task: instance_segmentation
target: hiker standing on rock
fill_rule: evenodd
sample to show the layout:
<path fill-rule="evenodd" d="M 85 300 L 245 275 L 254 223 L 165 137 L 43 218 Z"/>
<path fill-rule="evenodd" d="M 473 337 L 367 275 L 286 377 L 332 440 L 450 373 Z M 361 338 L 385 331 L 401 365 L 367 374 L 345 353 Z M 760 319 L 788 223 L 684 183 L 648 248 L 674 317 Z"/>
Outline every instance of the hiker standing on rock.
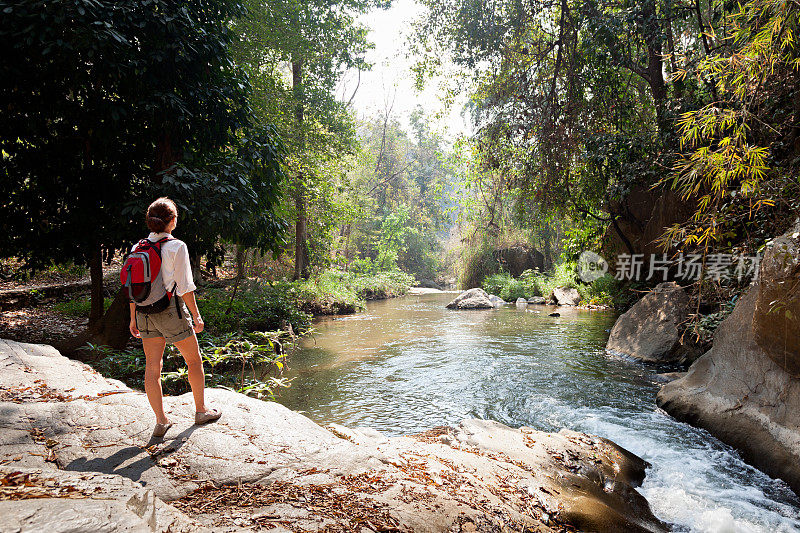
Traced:
<path fill-rule="evenodd" d="M 149 402 L 156 416 L 156 425 L 152 437 L 162 438 L 172 425 L 164 413 L 161 380 L 164 348 L 168 342 L 177 346 L 188 367 L 188 378 L 196 406 L 195 423 L 202 424 L 218 419 L 221 415 L 220 410 L 206 408 L 204 397 L 205 376 L 196 333 L 203 332 L 204 324 L 196 303 L 194 292 L 196 287 L 193 281 L 187 245 L 171 235 L 177 224 L 177 206 L 169 198 L 158 198 L 147 208 L 146 222 L 151 234 L 135 245 L 124 263 L 121 274 L 122 285 L 130 300 L 131 319 L 129 329 L 134 337 L 141 338 L 146 358 L 144 386 Z"/>

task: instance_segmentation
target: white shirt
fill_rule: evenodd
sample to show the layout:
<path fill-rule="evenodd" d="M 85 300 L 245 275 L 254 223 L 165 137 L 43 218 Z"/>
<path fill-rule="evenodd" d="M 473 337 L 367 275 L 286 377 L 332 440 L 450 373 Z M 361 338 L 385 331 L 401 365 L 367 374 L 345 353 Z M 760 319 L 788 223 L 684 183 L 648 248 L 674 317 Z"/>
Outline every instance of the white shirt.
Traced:
<path fill-rule="evenodd" d="M 161 270 L 162 280 L 166 289 L 170 292 L 175 284 L 177 284 L 176 293 L 181 296 L 196 289 L 193 279 L 187 245 L 182 241 L 174 238 L 165 242 L 161 246 Z M 163 232 L 159 233 L 155 233 L 151 232 L 147 238 L 151 241 L 155 242 L 165 237 L 172 237 L 171 234 Z"/>

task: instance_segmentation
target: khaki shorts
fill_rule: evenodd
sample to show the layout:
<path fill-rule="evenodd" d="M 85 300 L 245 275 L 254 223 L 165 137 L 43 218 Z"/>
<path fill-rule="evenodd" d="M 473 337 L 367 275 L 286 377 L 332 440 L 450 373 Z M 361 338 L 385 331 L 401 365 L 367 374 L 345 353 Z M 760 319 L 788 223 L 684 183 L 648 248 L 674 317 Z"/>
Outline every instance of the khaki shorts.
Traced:
<path fill-rule="evenodd" d="M 165 338 L 166 342 L 173 343 L 181 341 L 192 336 L 193 330 L 190 314 L 183 300 L 177 297 L 181 312 L 180 317 L 177 311 L 175 302 L 171 301 L 169 306 L 164 310 L 160 312 L 151 314 L 146 314 L 139 311 L 136 312 L 136 325 L 141 335 L 141 338 Z"/>

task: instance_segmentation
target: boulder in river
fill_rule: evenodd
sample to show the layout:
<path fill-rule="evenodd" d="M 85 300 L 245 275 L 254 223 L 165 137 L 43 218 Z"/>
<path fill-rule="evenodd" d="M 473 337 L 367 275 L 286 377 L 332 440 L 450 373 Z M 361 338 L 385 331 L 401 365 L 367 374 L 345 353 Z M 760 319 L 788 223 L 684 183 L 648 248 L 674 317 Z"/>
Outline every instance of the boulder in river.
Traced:
<path fill-rule="evenodd" d="M 800 294 L 786 289 L 792 279 L 794 288 L 799 283 L 797 250 L 800 245 L 800 221 L 788 233 L 775 240 L 765 252 L 758 280 L 737 303 L 733 311 L 718 327 L 710 350 L 691 365 L 686 376 L 664 385 L 656 398 L 658 405 L 676 418 L 706 429 L 721 440 L 739 449 L 744 459 L 771 476 L 784 480 L 800 495 L 800 379 L 795 375 L 800 361 L 800 344 L 796 336 L 800 326 L 800 315 L 791 312 L 800 302 Z"/>
<path fill-rule="evenodd" d="M 546 299 L 544 297 L 540 296 L 536 296 L 529 298 L 527 301 L 528 304 L 537 305 L 543 305 L 546 303 Z"/>
<path fill-rule="evenodd" d="M 54 501 L 32 498 L 0 502 L 4 527 L 13 516 L 16 531 L 66 531 L 55 526 L 51 510 L 62 511 L 62 524 L 83 531 L 202 531 L 202 525 L 217 531 L 237 531 L 285 521 L 293 531 L 363 531 L 367 522 L 371 530 L 424 532 L 524 530 L 551 531 L 553 525 L 587 531 L 666 531 L 666 526 L 653 516 L 645 499 L 635 489 L 643 480 L 648 463 L 606 439 L 566 430 L 550 434 L 524 427 L 515 429 L 488 420 L 466 420 L 454 427 L 438 427 L 412 436 L 387 438 L 375 430 L 332 426 L 327 429 L 276 403 L 260 401 L 227 390 L 207 389 L 208 402 L 223 409 L 222 419 L 210 425 L 193 426 L 191 394 L 164 398 L 166 412 L 174 424 L 163 440 L 148 441 L 154 419 L 145 395 L 101 376 L 85 365 L 66 359 L 51 348 L 0 340 L 0 463 L 5 471 L 35 472 L 21 492 L 51 491 L 74 499 Z"/>
<path fill-rule="evenodd" d="M 507 302 L 500 297 L 495 295 L 490 295 L 488 296 L 494 307 L 500 307 L 505 306 Z"/>
<path fill-rule="evenodd" d="M 556 287 L 553 291 L 552 298 L 558 305 L 571 306 L 576 306 L 580 303 L 581 297 L 577 289 L 566 287 Z"/>
<path fill-rule="evenodd" d="M 525 298 L 521 297 L 515 301 L 515 305 L 518 307 L 527 307 L 528 303 L 528 302 Z"/>
<path fill-rule="evenodd" d="M 611 331 L 606 348 L 609 352 L 620 354 L 647 362 L 689 364 L 701 354 L 700 349 L 692 341 L 689 335 L 682 335 L 681 325 L 689 316 L 689 299 L 684 289 L 674 282 L 665 282 L 659 284 L 635 304 L 625 313 L 618 318 Z"/>
<path fill-rule="evenodd" d="M 451 309 L 490 309 L 496 306 L 486 291 L 481 288 L 472 288 L 461 293 L 448 304 L 447 304 L 446 308 Z"/>
<path fill-rule="evenodd" d="M 421 279 L 417 285 L 417 287 L 432 289 L 435 289 L 441 291 L 443 290 L 443 287 L 439 285 L 439 284 L 432 280 L 426 279 Z"/>

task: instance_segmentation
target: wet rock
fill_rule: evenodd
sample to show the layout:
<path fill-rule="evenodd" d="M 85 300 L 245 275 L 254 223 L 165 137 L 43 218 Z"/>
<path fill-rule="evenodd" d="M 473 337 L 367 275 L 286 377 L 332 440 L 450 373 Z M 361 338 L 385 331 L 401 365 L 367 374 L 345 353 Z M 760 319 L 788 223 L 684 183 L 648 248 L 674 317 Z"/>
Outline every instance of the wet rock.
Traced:
<path fill-rule="evenodd" d="M 558 317 L 562 316 L 559 314 L 561 313 L 555 312 L 551 313 L 547 316 L 554 317 Z"/>
<path fill-rule="evenodd" d="M 452 309 L 490 309 L 495 307 L 495 304 L 486 291 L 480 288 L 474 288 L 463 292 L 449 303 L 445 308 Z"/>
<path fill-rule="evenodd" d="M 667 372 L 663 373 L 660 373 L 655 376 L 659 381 L 666 382 L 670 382 L 683 377 L 687 375 L 687 372 Z"/>
<path fill-rule="evenodd" d="M 577 306 L 580 303 L 581 297 L 576 288 L 558 287 L 553 290 L 552 299 L 559 305 Z"/>
<path fill-rule="evenodd" d="M 539 305 L 543 305 L 546 303 L 546 299 L 544 297 L 540 296 L 536 296 L 529 298 L 527 301 L 528 304 Z"/>
<path fill-rule="evenodd" d="M 489 299 L 492 303 L 494 307 L 500 307 L 506 305 L 507 302 L 500 297 L 495 295 L 489 295 Z"/>
<path fill-rule="evenodd" d="M 111 493 L 105 503 L 92 503 L 74 519 L 78 525 L 92 517 L 118 516 L 132 527 L 103 529 L 90 526 L 86 531 L 136 531 L 136 513 L 155 531 L 173 519 L 173 531 L 182 531 L 185 523 L 173 508 L 161 507 L 158 498 L 218 531 L 262 527 L 265 520 L 291 520 L 292 530 L 315 531 L 323 530 L 358 531 L 368 519 L 373 530 L 448 531 L 471 521 L 482 531 L 516 530 L 544 528 L 555 520 L 577 529 L 596 531 L 666 531 L 635 487 L 641 483 L 647 463 L 603 438 L 566 431 L 554 435 L 526 428 L 514 429 L 492 421 L 466 420 L 454 428 L 438 428 L 410 437 L 387 437 L 374 430 L 332 426 L 329 430 L 278 404 L 256 400 L 226 390 L 208 389 L 208 402 L 223 409 L 221 420 L 207 426 L 193 426 L 191 394 L 165 398 L 165 408 L 174 425 L 162 441 L 148 442 L 154 419 L 145 395 L 98 376 L 89 367 L 67 360 L 49 348 L 2 341 L 0 345 L 0 436 L 0 462 L 15 470 L 26 455 L 44 458 L 40 470 L 48 475 L 60 469 L 77 476 L 103 474 L 139 494 L 134 498 Z M 14 513 L 29 512 L 32 520 L 42 508 L 38 500 L 14 502 Z M 4 438 L 9 430 L 17 430 L 13 438 Z"/>
<path fill-rule="evenodd" d="M 799 326 L 788 316 L 780 317 L 780 311 L 769 311 L 768 300 L 776 295 L 774 289 L 777 282 L 790 279 L 799 280 L 796 267 L 789 267 L 798 258 L 784 258 L 786 250 L 796 250 L 800 233 L 800 223 L 776 241 L 765 252 L 758 281 L 738 301 L 734 310 L 717 329 L 711 349 L 691 366 L 686 376 L 664 385 L 656 398 L 658 405 L 676 418 L 707 429 L 719 439 L 739 449 L 745 460 L 772 476 L 784 480 L 800 495 L 800 381 L 795 376 L 797 360 L 800 356 L 800 346 L 792 340 Z M 784 305 L 778 309 L 794 309 L 800 298 L 797 293 L 784 290 L 776 298 Z M 792 332 L 771 328 L 770 321 L 795 328 Z"/>
<path fill-rule="evenodd" d="M 518 307 L 527 307 L 528 303 L 528 302 L 525 298 L 521 297 L 515 301 L 515 305 Z"/>
<path fill-rule="evenodd" d="M 422 279 L 424 280 L 420 280 L 417 286 L 422 288 L 435 289 L 441 291 L 443 290 L 443 287 L 439 285 L 439 284 L 432 280 Z"/>
<path fill-rule="evenodd" d="M 693 344 L 690 337 L 682 335 L 681 324 L 687 319 L 689 311 L 689 300 L 685 290 L 673 282 L 666 282 L 658 285 L 618 318 L 610 334 L 606 349 L 611 352 L 649 362 L 666 363 L 690 363 L 700 355 L 700 348 Z"/>

